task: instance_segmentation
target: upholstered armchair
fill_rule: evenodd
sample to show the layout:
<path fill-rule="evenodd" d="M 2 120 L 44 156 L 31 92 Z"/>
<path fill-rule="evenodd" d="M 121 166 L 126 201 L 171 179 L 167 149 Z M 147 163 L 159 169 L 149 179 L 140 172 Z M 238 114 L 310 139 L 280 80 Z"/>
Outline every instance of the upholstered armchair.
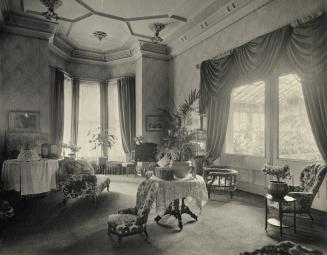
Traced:
<path fill-rule="evenodd" d="M 57 181 L 59 188 L 62 192 L 63 198 L 63 205 L 71 198 L 83 198 L 92 199 L 94 203 L 96 203 L 97 197 L 106 187 L 109 193 L 109 188 L 110 180 L 108 176 L 104 175 L 95 174 L 93 168 L 90 163 L 84 160 L 65 159 L 60 161 L 59 166 L 57 177 Z"/>
<path fill-rule="evenodd" d="M 296 207 L 295 209 L 297 214 L 307 213 L 312 221 L 313 219 L 311 212 L 311 207 L 314 199 L 322 183 L 327 172 L 327 166 L 319 164 L 314 164 L 308 166 L 302 170 L 300 177 L 300 186 L 289 186 L 289 191 L 288 196 L 294 197 L 296 200 Z M 293 205 L 287 204 L 283 204 L 283 211 L 287 213 L 293 212 Z"/>
<path fill-rule="evenodd" d="M 118 239 L 118 245 L 120 245 L 123 237 L 140 233 L 144 233 L 146 238 L 148 238 L 148 234 L 146 229 L 146 225 L 149 213 L 152 205 L 156 197 L 158 189 L 158 183 L 151 179 L 147 179 L 141 183 L 138 188 L 135 207 L 121 210 L 116 214 L 109 215 L 108 222 L 108 235 L 111 236 L 110 234 L 117 235 Z"/>

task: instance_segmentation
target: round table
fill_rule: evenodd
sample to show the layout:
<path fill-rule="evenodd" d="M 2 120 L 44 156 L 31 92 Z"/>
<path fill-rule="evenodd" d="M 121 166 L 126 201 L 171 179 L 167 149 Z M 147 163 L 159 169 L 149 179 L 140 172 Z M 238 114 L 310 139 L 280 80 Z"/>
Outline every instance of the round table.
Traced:
<path fill-rule="evenodd" d="M 185 199 L 188 197 L 195 199 L 197 207 L 201 210 L 203 205 L 208 201 L 208 195 L 205 183 L 202 177 L 198 175 L 194 178 L 190 173 L 187 177 L 183 178 L 176 178 L 170 181 L 161 179 L 155 176 L 151 176 L 150 178 L 158 182 L 159 186 L 156 199 L 156 209 L 158 216 L 154 219 L 158 223 L 164 215 L 171 215 L 175 216 L 178 220 L 180 230 L 182 230 L 183 226 L 181 215 L 185 213 L 190 215 L 193 219 L 197 220 L 198 216 L 193 213 L 190 209 L 185 203 Z"/>
<path fill-rule="evenodd" d="M 268 223 L 273 226 L 279 227 L 280 231 L 280 237 L 282 237 L 282 229 L 284 228 L 288 228 L 293 227 L 294 231 L 295 234 L 296 230 L 296 213 L 295 209 L 296 205 L 296 199 L 292 197 L 288 196 L 285 196 L 281 199 L 277 199 L 272 196 L 273 195 L 267 194 L 266 193 L 265 200 L 265 206 L 266 210 L 265 217 L 265 230 L 267 230 L 267 227 Z M 290 226 L 283 224 L 283 215 L 282 204 L 285 203 L 293 203 L 293 226 Z M 269 210 L 268 201 L 271 202 L 277 202 L 278 204 L 278 219 L 273 217 L 269 218 L 268 219 Z"/>

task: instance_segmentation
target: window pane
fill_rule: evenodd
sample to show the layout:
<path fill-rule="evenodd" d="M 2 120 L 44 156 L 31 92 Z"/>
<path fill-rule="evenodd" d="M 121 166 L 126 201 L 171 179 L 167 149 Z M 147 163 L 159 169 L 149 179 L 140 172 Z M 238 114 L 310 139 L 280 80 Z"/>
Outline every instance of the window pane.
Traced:
<path fill-rule="evenodd" d="M 282 158 L 294 159 L 311 160 L 321 160 L 321 156 L 315 143 L 308 119 L 299 78 L 293 74 L 279 77 L 279 157 Z"/>
<path fill-rule="evenodd" d="M 65 78 L 64 85 L 64 124 L 63 139 L 63 143 L 70 144 L 71 142 L 71 134 L 72 114 L 72 80 L 68 78 Z"/>
<path fill-rule="evenodd" d="M 233 89 L 231 97 L 231 104 L 229 120 L 226 139 L 226 153 L 253 155 L 264 156 L 265 152 L 265 83 L 261 81 L 255 83 L 241 86 Z"/>
<path fill-rule="evenodd" d="M 122 146 L 122 142 L 120 124 L 118 98 L 118 92 L 117 83 L 118 82 L 114 81 L 113 82 L 109 82 L 108 91 L 108 108 L 109 108 L 108 112 L 109 116 L 108 115 L 109 127 L 109 134 L 111 134 L 115 136 L 116 137 L 116 141 L 113 147 L 108 152 L 108 156 L 109 160 L 114 161 L 125 161 L 125 153 Z"/>
<path fill-rule="evenodd" d="M 96 160 L 101 154 L 101 148 L 97 148 L 93 151 L 93 145 L 89 143 L 90 136 L 87 135 L 90 130 L 96 131 L 100 126 L 100 86 L 98 82 L 91 82 L 81 81 L 80 85 L 79 104 L 79 114 L 78 137 L 78 146 L 82 148 L 78 153 L 78 158 L 85 158 L 89 160 Z"/>

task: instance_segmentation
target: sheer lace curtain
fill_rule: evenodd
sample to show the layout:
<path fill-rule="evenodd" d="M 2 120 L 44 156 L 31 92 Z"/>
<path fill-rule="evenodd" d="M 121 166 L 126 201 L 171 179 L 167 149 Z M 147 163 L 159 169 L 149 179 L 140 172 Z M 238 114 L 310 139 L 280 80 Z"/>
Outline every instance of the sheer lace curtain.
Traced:
<path fill-rule="evenodd" d="M 122 142 L 121 132 L 120 127 L 120 123 L 118 99 L 118 93 L 117 82 L 115 79 L 114 81 L 110 81 L 108 85 L 108 121 L 109 133 L 115 136 L 116 138 L 116 142 L 112 149 L 108 150 L 108 157 L 110 161 L 119 161 L 124 162 L 126 159 L 126 155 L 123 149 Z"/>
<path fill-rule="evenodd" d="M 66 76 L 65 78 L 64 85 L 64 124 L 63 139 L 63 143 L 67 144 L 71 144 L 72 142 L 71 138 L 72 118 L 72 92 L 72 79 Z M 64 155 L 68 154 L 68 150 L 64 149 Z"/>
<path fill-rule="evenodd" d="M 100 125 L 100 83 L 91 81 L 84 81 L 80 81 L 79 96 L 79 110 L 78 133 L 77 146 L 81 148 L 78 154 L 78 158 L 84 158 L 88 160 L 97 160 L 100 155 L 101 157 L 101 148 L 97 147 L 96 149 L 93 149 L 93 144 L 89 143 L 90 136 L 88 135 L 89 131 L 97 132 Z"/>

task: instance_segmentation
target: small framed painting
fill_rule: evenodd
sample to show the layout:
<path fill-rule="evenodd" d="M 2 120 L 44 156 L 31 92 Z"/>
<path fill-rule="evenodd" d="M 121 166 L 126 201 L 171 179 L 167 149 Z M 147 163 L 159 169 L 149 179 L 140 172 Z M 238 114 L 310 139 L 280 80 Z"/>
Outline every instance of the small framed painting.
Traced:
<path fill-rule="evenodd" d="M 19 131 L 33 131 L 37 132 L 40 131 L 40 112 L 38 111 L 9 111 L 9 128 L 10 130 Z"/>
<path fill-rule="evenodd" d="M 163 116 L 159 115 L 147 115 L 146 118 L 146 131 L 151 132 L 160 132 L 164 130 L 164 120 Z"/>

